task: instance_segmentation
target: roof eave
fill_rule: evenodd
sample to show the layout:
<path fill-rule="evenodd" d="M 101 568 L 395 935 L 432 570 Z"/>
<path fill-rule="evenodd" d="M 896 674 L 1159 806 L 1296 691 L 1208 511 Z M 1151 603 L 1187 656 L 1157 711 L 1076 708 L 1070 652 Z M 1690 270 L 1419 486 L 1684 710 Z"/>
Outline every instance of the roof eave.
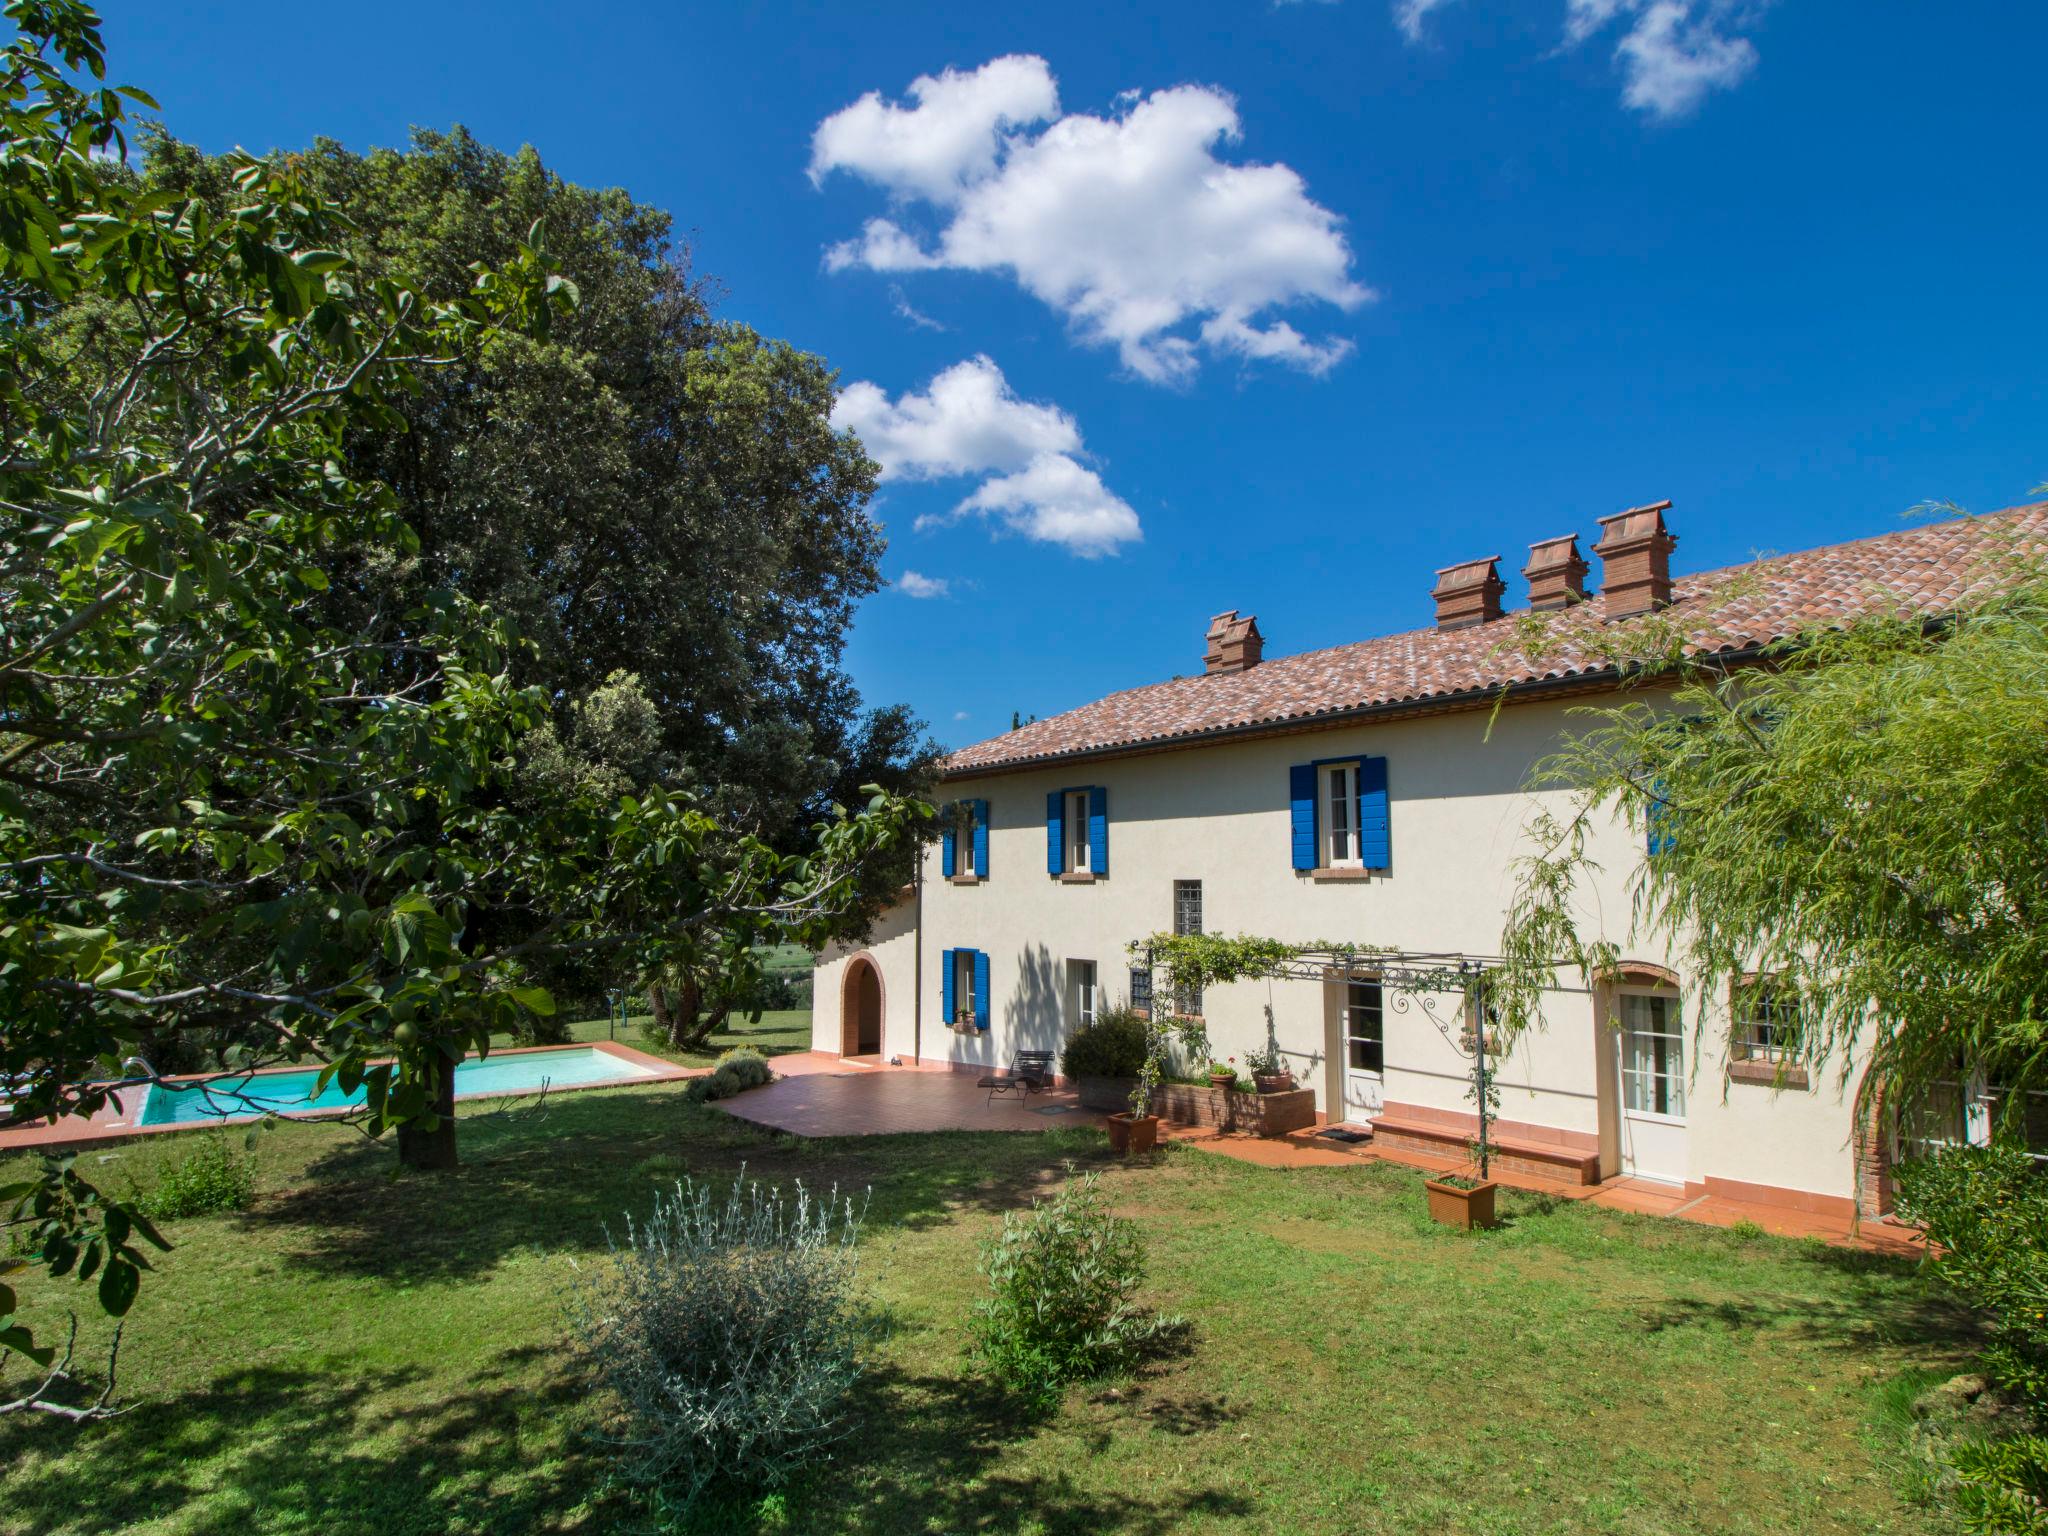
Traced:
<path fill-rule="evenodd" d="M 1460 712 L 1493 706 L 1497 702 L 1531 702 L 1542 698 L 1608 690 L 1623 681 L 1619 668 L 1605 666 L 1567 675 L 1525 680 L 1418 698 L 1356 706 L 1317 714 L 1235 724 L 1181 734 L 1012 759 L 939 773 L 941 783 L 985 778 L 1080 762 L 1093 762 L 1198 748 L 1235 741 L 1308 733 L 1403 717 Z M 1702 653 L 1697 659 L 1737 665 L 1756 661 L 1773 641 Z"/>

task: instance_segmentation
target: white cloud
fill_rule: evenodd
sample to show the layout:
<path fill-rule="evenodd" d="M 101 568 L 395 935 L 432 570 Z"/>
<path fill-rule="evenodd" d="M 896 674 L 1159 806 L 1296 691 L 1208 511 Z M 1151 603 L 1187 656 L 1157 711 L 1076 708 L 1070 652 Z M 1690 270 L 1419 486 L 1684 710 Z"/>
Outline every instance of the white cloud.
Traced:
<path fill-rule="evenodd" d="M 906 570 L 896 580 L 895 585 L 908 597 L 920 599 L 942 598 L 949 595 L 950 584 L 946 579 L 930 577 L 914 570 Z"/>
<path fill-rule="evenodd" d="M 834 428 L 855 432 L 879 464 L 884 481 L 987 477 L 980 486 L 947 512 L 918 519 L 920 529 L 973 516 L 991 517 L 1007 529 L 1087 557 L 1103 556 L 1143 537 L 1138 515 L 1086 465 L 1081 432 L 1073 418 L 1057 406 L 1021 400 L 990 358 L 980 355 L 946 368 L 921 392 L 906 392 L 892 402 L 882 388 L 864 380 L 844 387 L 831 415 Z M 910 592 L 909 573 L 899 582 Z"/>
<path fill-rule="evenodd" d="M 887 104 L 875 90 L 822 121 L 814 133 L 810 175 L 815 185 L 834 169 L 849 169 L 905 198 L 946 199 L 968 181 L 984 177 L 994 169 L 1003 129 L 1044 121 L 1059 113 L 1056 87 L 1045 61 L 1035 56 L 1013 55 L 995 59 L 969 74 L 946 68 L 938 77 L 921 76 L 910 84 L 908 95 L 918 105 L 908 108 Z"/>
<path fill-rule="evenodd" d="M 966 721 L 971 718 L 970 712 L 963 710 L 956 710 L 953 714 L 953 721 L 958 722 Z"/>
<path fill-rule="evenodd" d="M 882 479 L 933 479 L 1018 469 L 1042 452 L 1073 454 L 1081 451 L 1081 432 L 1072 417 L 1054 405 L 1025 402 L 1012 391 L 998 366 L 984 354 L 956 364 L 937 375 L 923 393 L 906 392 L 892 404 L 883 390 L 866 381 L 844 387 L 830 417 L 835 429 L 855 431 L 882 468 Z"/>
<path fill-rule="evenodd" d="M 1056 90 L 1042 60 L 997 59 L 973 74 L 922 78 L 910 88 L 917 107 L 896 107 L 871 94 L 819 125 L 811 174 L 845 169 L 886 190 L 899 205 L 898 217 L 871 217 L 858 235 L 827 250 L 827 268 L 906 272 L 942 268 L 1004 274 L 1066 317 L 1085 341 L 1115 346 L 1127 367 L 1151 381 L 1185 380 L 1199 367 L 1201 349 L 1323 372 L 1352 350 L 1343 339 L 1312 340 L 1267 313 L 1281 306 L 1322 301 L 1348 311 L 1374 295 L 1351 277 L 1352 256 L 1336 215 L 1312 201 L 1300 176 L 1284 164 L 1230 164 L 1215 152 L 1242 137 L 1235 101 L 1221 91 L 1196 85 L 1125 95 L 1112 115 L 1057 115 Z M 923 238 L 901 222 L 917 202 L 929 206 L 938 228 Z"/>
<path fill-rule="evenodd" d="M 921 517 L 917 526 L 925 527 L 971 515 L 993 515 L 1014 531 L 1033 539 L 1060 544 L 1076 555 L 1090 558 L 1116 553 L 1120 545 L 1143 537 L 1136 512 L 1106 487 L 1095 471 L 1062 454 L 1042 454 L 1013 474 L 989 480 L 946 515 Z"/>
<path fill-rule="evenodd" d="M 1393 16 L 1397 26 L 1410 43 L 1420 43 L 1424 37 L 1424 22 L 1430 14 L 1448 4 L 1451 0 L 1396 0 L 1393 9 Z"/>
<path fill-rule="evenodd" d="M 1656 0 L 1643 8 L 1615 51 L 1624 76 L 1623 100 L 1629 107 L 1666 119 L 1687 115 L 1713 90 L 1731 88 L 1747 77 L 1757 62 L 1756 48 L 1748 39 L 1723 32 L 1732 8 L 1712 1 L 1698 6 L 1687 0 Z"/>
<path fill-rule="evenodd" d="M 1690 114 L 1713 90 L 1733 88 L 1749 75 L 1758 61 L 1755 45 L 1732 30 L 1752 24 L 1772 0 L 1567 0 L 1563 47 L 1576 48 L 1625 18 L 1627 23 L 1613 54 L 1623 78 L 1622 100 L 1627 107 L 1667 120 Z"/>
<path fill-rule="evenodd" d="M 918 329 L 926 329 L 938 332 L 948 331 L 950 327 L 917 309 L 909 300 L 900 284 L 891 284 L 890 291 L 894 312 Z"/>
<path fill-rule="evenodd" d="M 1713 90 L 1734 88 L 1754 70 L 1758 56 L 1753 42 L 1736 32 L 1753 24 L 1773 0 L 1565 0 L 1562 50 L 1577 48 L 1622 21 L 1626 23 L 1613 54 L 1622 76 L 1622 102 L 1628 107 L 1666 120 L 1690 114 Z M 1392 14 L 1410 43 L 1423 42 L 1425 18 L 1451 0 L 1395 0 Z"/>

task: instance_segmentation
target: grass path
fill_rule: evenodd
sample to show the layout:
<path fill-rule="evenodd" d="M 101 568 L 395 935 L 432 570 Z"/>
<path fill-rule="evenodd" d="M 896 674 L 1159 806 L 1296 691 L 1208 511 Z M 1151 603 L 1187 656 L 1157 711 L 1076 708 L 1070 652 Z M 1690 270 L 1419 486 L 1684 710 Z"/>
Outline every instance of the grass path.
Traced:
<path fill-rule="evenodd" d="M 334 1125 L 288 1125 L 261 1138 L 261 1198 L 249 1213 L 181 1222 L 132 1319 L 123 1375 L 133 1414 L 81 1434 L 52 1423 L 0 1422 L 0 1533 L 211 1536 L 214 1532 L 501 1536 L 624 1529 L 587 1436 L 595 1408 L 563 1343 L 562 1298 L 578 1264 L 602 1252 L 602 1228 L 679 1173 L 755 1175 L 870 1191 L 864 1270 L 891 1321 L 849 1443 L 767 1528 L 795 1532 L 1452 1532 L 1456 1533 L 1929 1532 L 1930 1518 L 1901 1500 L 1878 1404 L 1901 1371 L 1953 1369 L 1969 1341 L 1909 1268 L 1889 1259 L 1510 1195 L 1501 1231 L 1467 1238 L 1427 1222 L 1418 1176 L 1382 1165 L 1280 1173 L 1177 1148 L 1152 1166 L 1113 1164 L 1094 1130 L 801 1142 L 750 1128 L 662 1086 L 565 1096 L 537 1114 L 465 1106 L 459 1173 L 392 1182 L 388 1150 Z M 1112 1199 L 1146 1230 L 1154 1300 L 1194 1320 L 1195 1350 L 1109 1392 L 1076 1392 L 1050 1421 L 1024 1422 L 964 1370 L 960 1325 L 976 1293 L 974 1250 L 999 1216 L 1057 1177 L 1062 1158 L 1101 1168 Z M 94 1174 L 147 1184 L 184 1137 L 101 1153 Z M 23 1303 L 42 1328 L 76 1299 L 69 1283 L 30 1282 Z"/>

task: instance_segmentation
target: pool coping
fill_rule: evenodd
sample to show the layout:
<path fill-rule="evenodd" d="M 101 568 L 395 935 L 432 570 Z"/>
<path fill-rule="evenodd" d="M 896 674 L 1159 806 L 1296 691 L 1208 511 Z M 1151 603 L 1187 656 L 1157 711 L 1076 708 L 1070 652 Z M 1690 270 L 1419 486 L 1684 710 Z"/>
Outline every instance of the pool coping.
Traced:
<path fill-rule="evenodd" d="M 0 1131 L 0 1154 L 16 1151 L 62 1152 L 100 1146 L 172 1132 L 254 1125 L 264 1118 L 259 1114 L 147 1125 L 132 1124 L 118 1104 L 119 1093 L 83 1124 L 71 1116 L 54 1123 L 40 1122 Z M 596 1050 L 644 1070 L 639 1076 L 547 1088 L 548 1095 L 679 1081 L 708 1074 L 710 1067 L 685 1067 L 618 1041 L 589 1041 L 547 1045 L 499 1047 L 482 1056 L 467 1054 L 465 1061 L 574 1050 Z M 279 1113 L 276 1118 L 307 1122 L 343 1118 L 362 1109 L 359 1104 Z M 535 1097 L 539 1090 L 523 1089 L 457 1093 L 457 1103 L 487 1099 Z M 160 1080 L 167 1083 L 210 1081 L 245 1074 L 213 1072 L 169 1075 Z M 319 1069 L 301 1064 L 255 1069 L 245 1075 L 251 1079 Z"/>

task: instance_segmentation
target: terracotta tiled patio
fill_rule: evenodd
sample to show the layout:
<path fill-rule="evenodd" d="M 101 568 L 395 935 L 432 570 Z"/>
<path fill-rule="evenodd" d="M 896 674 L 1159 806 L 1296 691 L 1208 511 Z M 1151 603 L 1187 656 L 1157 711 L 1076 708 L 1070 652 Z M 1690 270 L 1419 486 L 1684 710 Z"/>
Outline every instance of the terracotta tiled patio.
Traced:
<path fill-rule="evenodd" d="M 918 1133 L 955 1130 L 1037 1131 L 1063 1125 L 1100 1125 L 1101 1115 L 1081 1109 L 1073 1092 L 1058 1089 L 1030 1096 L 1000 1095 L 992 1105 L 973 1077 L 939 1065 L 891 1067 L 872 1058 L 862 1060 L 806 1051 L 774 1058 L 779 1081 L 718 1105 L 729 1113 L 752 1123 L 808 1137 Z M 1841 1217 L 1728 1198 L 1631 1178 L 1613 1178 L 1589 1187 L 1531 1174 L 1500 1172 L 1497 1181 L 1514 1188 L 1646 1215 L 1667 1216 L 1726 1228 L 1747 1221 L 1767 1232 L 1911 1256 L 1924 1252 L 1924 1243 L 1913 1230 L 1880 1220 L 1853 1224 Z M 1310 1131 L 1269 1139 L 1168 1123 L 1161 1130 L 1169 1141 L 1257 1165 L 1280 1168 L 1339 1167 L 1380 1160 L 1430 1173 L 1471 1172 L 1463 1159 L 1329 1141 Z"/>
<path fill-rule="evenodd" d="M 1039 1131 L 1064 1124 L 1099 1124 L 1099 1117 L 1080 1110 L 1075 1093 L 1057 1088 L 1029 1095 L 998 1094 L 991 1105 L 987 1089 L 976 1087 L 976 1077 L 941 1067 L 893 1067 L 811 1052 L 774 1057 L 777 1082 L 718 1104 L 737 1118 L 797 1135 L 814 1137 L 916 1133 L 954 1130 Z"/>

